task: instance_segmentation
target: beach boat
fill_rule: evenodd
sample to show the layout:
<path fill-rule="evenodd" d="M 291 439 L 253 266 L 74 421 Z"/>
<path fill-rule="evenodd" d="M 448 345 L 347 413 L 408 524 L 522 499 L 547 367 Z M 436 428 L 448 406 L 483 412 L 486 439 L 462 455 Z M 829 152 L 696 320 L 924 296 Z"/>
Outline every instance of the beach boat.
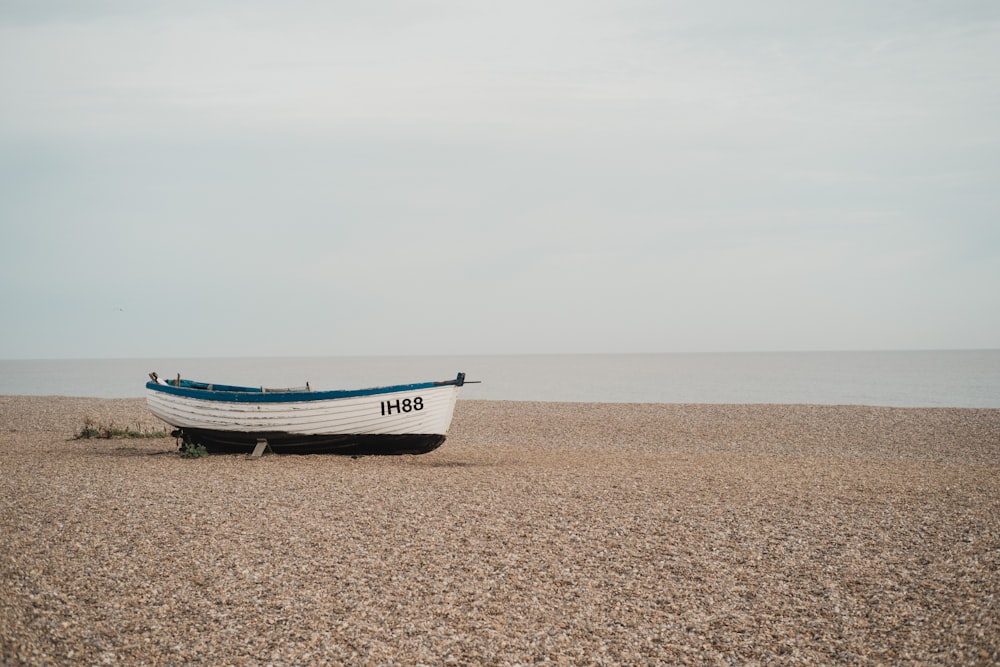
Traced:
<path fill-rule="evenodd" d="M 437 449 L 446 438 L 459 391 L 466 382 L 464 372 L 451 380 L 351 390 L 315 391 L 307 385 L 301 388 L 275 389 L 214 384 L 183 379 L 165 380 L 152 372 L 146 387 L 147 406 L 154 415 L 175 428 L 173 435 L 182 439 L 182 449 L 191 445 L 201 445 L 211 452 L 220 451 L 233 452 L 254 450 L 256 456 L 268 446 L 275 452 L 313 453 L 318 452 L 358 455 L 421 454 Z"/>

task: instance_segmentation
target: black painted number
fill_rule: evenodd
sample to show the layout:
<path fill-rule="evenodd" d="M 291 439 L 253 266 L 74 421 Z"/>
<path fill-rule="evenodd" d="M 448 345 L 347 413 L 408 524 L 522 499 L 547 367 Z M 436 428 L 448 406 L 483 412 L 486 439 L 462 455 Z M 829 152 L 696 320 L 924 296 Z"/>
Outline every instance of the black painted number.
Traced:
<path fill-rule="evenodd" d="M 414 398 L 398 399 L 394 401 L 381 401 L 381 415 L 390 415 L 394 413 L 407 413 L 415 411 L 421 411 L 424 407 L 424 403 L 422 397 L 416 397 Z"/>

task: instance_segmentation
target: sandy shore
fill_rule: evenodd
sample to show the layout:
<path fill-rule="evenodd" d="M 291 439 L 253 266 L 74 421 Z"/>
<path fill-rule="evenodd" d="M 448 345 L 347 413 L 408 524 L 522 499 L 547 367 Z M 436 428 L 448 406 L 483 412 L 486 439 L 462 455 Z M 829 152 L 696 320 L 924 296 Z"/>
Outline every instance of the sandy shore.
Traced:
<path fill-rule="evenodd" d="M 459 401 L 450 438 L 439 450 L 419 457 L 266 456 L 257 462 L 233 455 L 190 460 L 177 457 L 173 440 L 70 440 L 87 418 L 134 428 L 161 427 L 141 401 L 0 396 L 0 664 L 238 665 L 359 664 L 998 664 L 1000 654 L 1000 410 L 867 408 L 861 407 L 571 404 Z"/>

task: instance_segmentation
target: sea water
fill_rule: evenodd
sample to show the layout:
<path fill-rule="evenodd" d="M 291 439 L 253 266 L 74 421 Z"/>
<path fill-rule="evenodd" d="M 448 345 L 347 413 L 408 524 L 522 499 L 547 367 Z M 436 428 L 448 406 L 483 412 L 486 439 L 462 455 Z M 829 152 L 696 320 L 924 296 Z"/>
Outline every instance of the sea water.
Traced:
<path fill-rule="evenodd" d="M 467 399 L 593 402 L 839 404 L 915 407 L 975 407 L 1000 408 L 1000 350 L 961 351 L 807 352 L 677 354 L 512 355 L 375 357 L 137 359 L 84 360 L 0 360 L 0 394 L 112 397 L 141 397 L 149 371 L 156 371 L 162 378 L 182 377 L 224 384 L 277 387 L 302 386 L 308 382 L 313 389 L 349 389 L 452 378 L 460 371 L 483 383 L 466 385 L 460 398 Z"/>

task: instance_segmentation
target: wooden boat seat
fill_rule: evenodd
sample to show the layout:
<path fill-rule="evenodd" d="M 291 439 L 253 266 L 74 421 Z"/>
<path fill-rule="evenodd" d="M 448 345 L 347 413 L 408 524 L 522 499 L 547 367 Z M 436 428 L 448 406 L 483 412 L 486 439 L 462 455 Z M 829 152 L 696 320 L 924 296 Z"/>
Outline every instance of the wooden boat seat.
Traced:
<path fill-rule="evenodd" d="M 300 387 L 278 388 L 271 388 L 261 387 L 261 393 L 284 393 L 301 392 L 312 391 L 308 381 L 305 386 Z"/>

